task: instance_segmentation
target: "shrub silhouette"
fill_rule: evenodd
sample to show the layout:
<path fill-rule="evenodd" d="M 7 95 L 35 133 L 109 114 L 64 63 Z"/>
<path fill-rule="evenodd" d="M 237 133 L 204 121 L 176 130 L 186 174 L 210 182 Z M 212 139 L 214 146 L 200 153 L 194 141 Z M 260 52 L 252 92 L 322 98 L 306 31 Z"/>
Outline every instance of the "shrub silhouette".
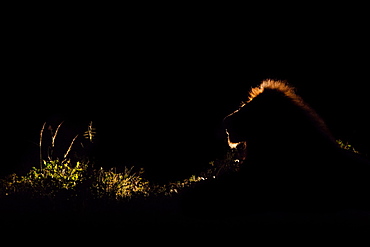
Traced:
<path fill-rule="evenodd" d="M 264 210 L 295 211 L 320 211 L 350 209 L 369 208 L 368 202 L 370 166 L 369 162 L 353 152 L 340 148 L 324 122 L 313 109 L 304 102 L 295 92 L 294 88 L 282 81 L 264 80 L 261 85 L 251 90 L 248 101 L 243 103 L 239 109 L 227 116 L 224 120 L 224 125 L 228 135 L 228 140 L 230 147 L 234 148 L 242 143 L 245 149 L 240 172 L 202 185 L 188 195 L 185 200 L 185 207 L 189 207 L 191 212 L 201 211 L 216 215 L 226 211 L 227 215 L 233 212 Z"/>

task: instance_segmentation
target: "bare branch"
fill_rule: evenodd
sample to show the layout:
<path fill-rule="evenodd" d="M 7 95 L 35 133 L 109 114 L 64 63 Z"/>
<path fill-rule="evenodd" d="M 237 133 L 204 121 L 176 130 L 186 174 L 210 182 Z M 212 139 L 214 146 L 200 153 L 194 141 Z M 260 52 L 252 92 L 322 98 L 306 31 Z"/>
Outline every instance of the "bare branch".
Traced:
<path fill-rule="evenodd" d="M 40 168 L 42 172 L 43 169 L 43 165 L 42 150 L 42 140 L 43 134 L 45 127 L 46 123 L 45 121 L 40 132 L 40 139 L 39 143 L 40 155 Z"/>
<path fill-rule="evenodd" d="M 58 126 L 53 136 L 52 137 L 52 145 L 53 149 L 55 145 L 55 140 L 60 127 L 61 127 L 61 126 L 64 122 L 63 120 Z"/>
<path fill-rule="evenodd" d="M 71 150 L 71 149 L 73 145 L 73 144 L 78 136 L 77 134 L 72 141 L 67 151 L 64 156 L 64 160 L 63 161 L 65 160 Z"/>

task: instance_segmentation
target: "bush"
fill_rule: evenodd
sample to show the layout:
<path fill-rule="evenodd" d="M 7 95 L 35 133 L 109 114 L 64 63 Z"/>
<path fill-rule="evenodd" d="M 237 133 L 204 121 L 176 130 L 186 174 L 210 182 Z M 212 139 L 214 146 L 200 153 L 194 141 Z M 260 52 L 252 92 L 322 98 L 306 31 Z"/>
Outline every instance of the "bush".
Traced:
<path fill-rule="evenodd" d="M 15 173 L 1 180 L 0 197 L 15 195 L 22 195 L 28 198 L 47 198 L 51 199 L 62 195 L 68 199 L 79 196 L 83 196 L 90 199 L 128 199 L 137 195 L 147 195 L 149 190 L 148 182 L 141 177 L 143 170 L 141 170 L 137 173 L 133 172 L 133 167 L 125 169 L 123 173 L 118 173 L 113 169 L 107 171 L 102 168 L 95 170 L 87 164 L 78 162 L 72 166 L 71 161 L 62 162 L 57 160 L 53 161 L 44 161 L 44 165 L 41 169 L 33 167 L 27 175 L 18 177 Z"/>
<path fill-rule="evenodd" d="M 139 195 L 144 196 L 148 196 L 150 191 L 149 182 L 143 179 L 142 175 L 145 170 L 141 169 L 136 173 L 132 171 L 133 167 L 129 168 L 129 170 L 126 166 L 123 173 L 117 173 L 115 167 L 107 171 L 102 168 L 93 171 L 93 176 L 94 177 L 90 178 L 92 183 L 91 188 L 92 193 L 95 198 L 103 198 L 120 200 L 121 199 L 127 199 Z"/>
<path fill-rule="evenodd" d="M 355 153 L 359 153 L 352 145 L 348 144 L 348 142 L 345 143 L 341 140 L 337 140 L 338 145 L 343 149 L 351 151 Z"/>

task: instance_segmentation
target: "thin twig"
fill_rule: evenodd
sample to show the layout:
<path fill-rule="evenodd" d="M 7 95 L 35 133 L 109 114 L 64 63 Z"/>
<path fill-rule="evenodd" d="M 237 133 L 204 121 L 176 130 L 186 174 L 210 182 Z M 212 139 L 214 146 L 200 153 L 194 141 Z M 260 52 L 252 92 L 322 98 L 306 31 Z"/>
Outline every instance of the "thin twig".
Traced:
<path fill-rule="evenodd" d="M 46 123 L 45 121 L 40 132 L 40 139 L 39 143 L 40 153 L 40 168 L 42 172 L 43 169 L 43 165 L 42 150 L 42 138 L 44 130 Z"/>
<path fill-rule="evenodd" d="M 55 144 L 54 146 L 55 143 L 55 140 L 59 129 L 64 122 L 63 120 L 58 126 L 53 136 L 52 137 L 52 146 L 54 149 Z"/>
<path fill-rule="evenodd" d="M 77 134 L 72 141 L 67 151 L 64 156 L 64 160 L 63 160 L 64 162 L 66 158 L 71 150 L 73 144 L 78 136 Z"/>

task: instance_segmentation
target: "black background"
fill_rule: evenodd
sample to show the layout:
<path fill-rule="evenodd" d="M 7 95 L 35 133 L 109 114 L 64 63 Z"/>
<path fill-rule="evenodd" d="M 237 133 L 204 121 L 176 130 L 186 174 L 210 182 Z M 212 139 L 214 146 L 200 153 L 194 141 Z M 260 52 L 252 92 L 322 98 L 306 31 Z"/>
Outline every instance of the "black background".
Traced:
<path fill-rule="evenodd" d="M 69 143 L 75 134 L 85 130 L 89 121 L 93 121 L 98 133 L 96 152 L 99 165 L 109 167 L 137 166 L 146 168 L 151 179 L 176 179 L 188 176 L 203 169 L 212 160 L 222 157 L 226 149 L 225 135 L 220 123 L 223 118 L 238 107 L 241 101 L 246 100 L 249 89 L 267 78 L 286 80 L 297 88 L 298 93 L 323 117 L 337 138 L 347 141 L 364 154 L 370 154 L 368 106 L 370 102 L 368 94 L 368 41 L 360 21 L 339 16 L 327 20 L 304 16 L 299 24 L 294 25 L 296 16 L 284 20 L 262 16 L 247 21 L 243 15 L 202 12 L 155 12 L 139 7 L 132 14 L 129 8 L 122 12 L 86 13 L 27 13 L 26 9 L 9 16 L 4 25 L 2 51 L 3 55 L 1 128 L 3 135 L 1 174 L 17 171 L 25 172 L 37 163 L 39 134 L 42 125 L 45 121 L 55 127 L 62 121 L 66 121 L 60 131 L 61 143 Z"/>

